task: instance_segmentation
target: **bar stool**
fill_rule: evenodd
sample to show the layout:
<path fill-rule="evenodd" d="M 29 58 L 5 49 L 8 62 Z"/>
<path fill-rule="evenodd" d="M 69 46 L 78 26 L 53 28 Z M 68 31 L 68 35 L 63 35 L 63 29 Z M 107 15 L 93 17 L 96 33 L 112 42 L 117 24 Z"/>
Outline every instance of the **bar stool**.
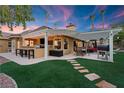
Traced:
<path fill-rule="evenodd" d="M 26 58 L 27 57 L 28 51 L 29 50 L 23 50 L 23 54 Z"/>
<path fill-rule="evenodd" d="M 19 53 L 20 56 L 24 56 L 22 55 L 23 51 L 22 49 L 21 49 L 16 49 L 16 57 Z"/>
<path fill-rule="evenodd" d="M 20 49 L 16 49 L 16 57 L 19 53 L 20 55 Z"/>
<path fill-rule="evenodd" d="M 30 60 L 31 55 L 34 59 L 34 49 L 30 49 L 29 51 L 28 49 L 28 57 Z"/>
<path fill-rule="evenodd" d="M 21 57 L 25 57 L 23 56 L 27 57 L 28 53 L 28 51 L 24 49 L 21 49 Z"/>

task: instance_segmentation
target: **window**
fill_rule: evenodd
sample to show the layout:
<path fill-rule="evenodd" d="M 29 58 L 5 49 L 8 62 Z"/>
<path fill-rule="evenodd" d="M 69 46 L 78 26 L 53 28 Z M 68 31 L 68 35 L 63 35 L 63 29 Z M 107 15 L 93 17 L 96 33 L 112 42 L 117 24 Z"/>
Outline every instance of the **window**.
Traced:
<path fill-rule="evenodd" d="M 11 48 L 11 41 L 9 39 L 8 43 L 8 47 Z"/>
<path fill-rule="evenodd" d="M 48 45 L 53 45 L 53 40 L 49 40 L 48 43 Z"/>
<path fill-rule="evenodd" d="M 30 41 L 30 46 L 33 47 L 34 45 L 34 41 Z"/>
<path fill-rule="evenodd" d="M 45 39 L 43 38 L 41 39 L 40 40 L 40 44 L 44 44 L 45 43 Z"/>
<path fill-rule="evenodd" d="M 54 45 L 55 49 L 61 49 L 61 39 L 57 39 L 54 41 Z"/>
<path fill-rule="evenodd" d="M 68 43 L 66 39 L 64 39 L 64 49 L 68 49 Z"/>
<path fill-rule="evenodd" d="M 29 46 L 30 45 L 29 40 L 25 40 L 25 42 L 24 40 L 25 46 Z"/>
<path fill-rule="evenodd" d="M 25 40 L 24 42 L 24 46 L 28 46 L 33 47 L 34 45 L 34 41 L 32 40 Z"/>

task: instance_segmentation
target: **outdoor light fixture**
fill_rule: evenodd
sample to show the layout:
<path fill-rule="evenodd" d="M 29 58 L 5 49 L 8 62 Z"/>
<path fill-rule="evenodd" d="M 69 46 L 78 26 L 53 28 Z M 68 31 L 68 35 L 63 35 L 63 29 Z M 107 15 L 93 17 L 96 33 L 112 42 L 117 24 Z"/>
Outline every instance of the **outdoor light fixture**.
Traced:
<path fill-rule="evenodd" d="M 118 35 L 117 39 L 120 39 Z"/>

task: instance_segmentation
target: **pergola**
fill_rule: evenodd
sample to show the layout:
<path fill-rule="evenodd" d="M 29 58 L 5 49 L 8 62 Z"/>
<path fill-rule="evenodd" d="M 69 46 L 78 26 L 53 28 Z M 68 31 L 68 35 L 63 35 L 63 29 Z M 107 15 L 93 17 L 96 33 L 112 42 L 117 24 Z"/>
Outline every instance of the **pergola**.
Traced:
<path fill-rule="evenodd" d="M 65 30 L 56 29 L 42 30 L 33 31 L 28 33 L 23 33 L 20 35 L 24 38 L 32 38 L 37 36 L 42 37 L 40 36 L 44 36 L 45 40 L 45 57 L 47 60 L 48 56 L 48 36 L 51 35 L 63 35 L 75 38 L 75 39 L 86 40 L 98 40 L 102 38 L 104 39 L 108 39 L 109 41 L 109 47 L 110 45 L 109 49 L 110 47 L 109 51 L 110 57 L 108 61 L 113 62 L 113 36 L 115 35 L 123 29 L 119 28 L 116 28 L 114 29 L 105 30 L 101 31 L 87 32 L 80 32 L 67 30 L 63 29 Z"/>

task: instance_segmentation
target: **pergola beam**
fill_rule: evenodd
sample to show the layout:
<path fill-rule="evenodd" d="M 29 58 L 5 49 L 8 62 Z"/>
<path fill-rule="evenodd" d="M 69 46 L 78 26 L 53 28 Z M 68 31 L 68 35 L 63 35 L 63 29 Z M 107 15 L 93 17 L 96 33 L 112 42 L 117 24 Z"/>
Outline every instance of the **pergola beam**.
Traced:
<path fill-rule="evenodd" d="M 31 33 L 23 34 L 23 32 L 21 36 L 25 38 L 28 38 L 26 37 L 30 38 L 34 37 L 39 36 L 39 37 L 43 35 L 40 33 L 45 33 L 47 31 L 49 36 L 50 35 L 64 35 L 69 36 L 76 39 L 85 40 L 99 39 L 102 38 L 106 39 L 109 38 L 109 32 L 112 31 L 113 32 L 113 36 L 122 30 L 123 29 L 117 28 L 115 29 L 113 29 L 102 31 L 86 32 L 79 32 L 67 30 L 53 29 L 55 30 L 52 29 L 48 30 L 43 30 L 33 31 L 29 32 Z"/>

